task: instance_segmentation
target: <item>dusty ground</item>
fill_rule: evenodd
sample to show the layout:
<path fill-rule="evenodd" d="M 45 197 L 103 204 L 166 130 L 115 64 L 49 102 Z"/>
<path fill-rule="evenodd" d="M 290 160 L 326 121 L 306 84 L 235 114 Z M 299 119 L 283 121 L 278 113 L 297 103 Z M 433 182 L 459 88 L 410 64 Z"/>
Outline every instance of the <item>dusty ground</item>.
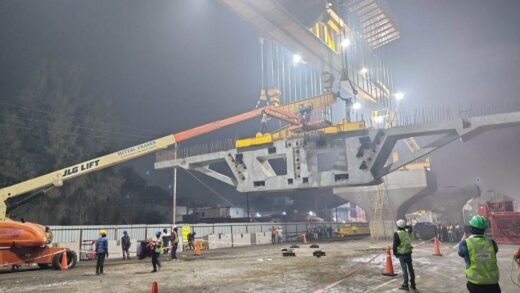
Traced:
<path fill-rule="evenodd" d="M 188 253 L 181 255 L 180 261 L 172 262 L 164 260 L 162 268 L 158 273 L 151 273 L 151 259 L 126 261 L 109 259 L 105 266 L 106 275 L 95 276 L 95 262 L 82 262 L 74 269 L 67 271 L 41 270 L 28 270 L 12 273 L 8 272 L 0 273 L 0 292 L 102 292 L 150 292 L 152 282 L 157 280 L 160 292 L 403 292 L 396 289 L 402 281 L 398 261 L 394 258 L 394 270 L 399 274 L 396 278 L 381 276 L 385 263 L 385 254 L 381 249 L 390 243 L 359 240 L 338 242 L 319 243 L 320 247 L 327 255 L 318 259 L 311 255 L 314 250 L 305 244 L 296 249 L 296 257 L 282 257 L 281 248 L 286 248 L 290 245 L 264 246 L 206 251 L 202 251 L 203 256 L 196 257 Z M 441 245 L 442 258 L 432 256 L 432 243 L 415 243 L 414 262 L 419 292 L 466 292 L 463 259 L 458 257 L 454 248 L 449 245 Z M 511 256 L 515 246 L 501 245 L 499 254 L 500 282 L 503 292 L 520 292 L 511 281 Z M 371 264 L 364 263 L 381 253 Z"/>

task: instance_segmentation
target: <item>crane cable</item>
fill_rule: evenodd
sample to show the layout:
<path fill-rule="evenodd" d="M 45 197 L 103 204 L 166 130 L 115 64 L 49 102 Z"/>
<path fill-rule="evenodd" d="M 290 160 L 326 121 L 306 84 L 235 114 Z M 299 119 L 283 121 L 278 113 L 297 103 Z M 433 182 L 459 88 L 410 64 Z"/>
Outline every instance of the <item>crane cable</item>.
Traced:
<path fill-rule="evenodd" d="M 358 92 L 356 89 L 349 76 L 348 69 L 348 56 L 346 48 L 341 48 L 344 49 L 341 53 L 341 59 L 343 72 L 342 73 L 341 80 L 344 80 L 348 82 L 350 86 L 355 100 L 357 99 L 356 95 L 357 97 Z M 340 46 L 342 46 L 343 42 L 349 39 L 346 36 L 347 14 L 344 7 L 342 9 L 342 13 L 343 19 L 345 26 L 341 31 L 340 37 L 341 39 Z"/>
<path fill-rule="evenodd" d="M 341 29 L 340 38 L 341 58 L 342 70 L 340 80 L 338 84 L 338 88 L 339 98 L 346 103 L 345 105 L 346 115 L 345 119 L 350 119 L 350 114 L 352 111 L 352 107 L 357 101 L 357 96 L 358 92 L 355 87 L 355 86 L 349 76 L 348 69 L 348 59 L 347 48 L 343 48 L 343 42 L 349 38 L 346 38 L 347 14 L 344 7 L 342 7 L 341 12 L 344 24 L 346 25 Z M 347 81 L 351 89 L 353 97 L 351 98 L 345 98 L 341 97 L 341 81 Z M 357 119 L 357 110 L 356 112 L 356 121 Z"/>
<path fill-rule="evenodd" d="M 220 194 L 216 191 L 210 187 L 205 183 L 193 174 L 187 169 L 184 169 L 186 172 L 194 178 L 201 184 L 213 193 L 228 203 L 232 206 L 234 206 L 234 204 L 232 202 L 225 198 Z"/>

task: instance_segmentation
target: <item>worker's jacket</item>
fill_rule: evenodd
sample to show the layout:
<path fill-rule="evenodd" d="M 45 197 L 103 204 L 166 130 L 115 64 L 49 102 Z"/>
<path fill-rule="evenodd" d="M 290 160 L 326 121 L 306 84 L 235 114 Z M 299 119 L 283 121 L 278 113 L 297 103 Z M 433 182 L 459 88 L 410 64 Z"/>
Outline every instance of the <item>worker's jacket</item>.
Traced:
<path fill-rule="evenodd" d="M 96 241 L 95 245 L 95 249 L 96 253 L 101 254 L 109 253 L 108 252 L 108 241 L 106 237 L 99 237 Z"/>
<path fill-rule="evenodd" d="M 499 280 L 499 270 L 497 264 L 495 245 L 494 245 L 493 241 L 482 235 L 473 235 L 465 240 L 467 248 L 470 263 L 465 271 L 468 282 L 478 285 L 497 284 Z"/>
<path fill-rule="evenodd" d="M 124 235 L 121 239 L 121 243 L 122 249 L 126 249 L 125 250 L 130 248 L 131 244 L 130 237 L 128 235 Z"/>
<path fill-rule="evenodd" d="M 398 235 L 399 240 L 399 244 L 397 247 L 397 253 L 398 255 L 402 255 L 411 254 L 412 250 L 411 242 L 409 233 L 407 231 L 403 230 L 399 230 L 395 233 Z"/>
<path fill-rule="evenodd" d="M 173 231 L 172 232 L 170 235 L 170 241 L 173 243 L 179 243 L 179 240 L 177 232 Z"/>
<path fill-rule="evenodd" d="M 163 242 L 162 237 L 158 237 L 154 240 L 155 248 L 155 252 L 157 253 L 161 253 L 163 248 Z"/>

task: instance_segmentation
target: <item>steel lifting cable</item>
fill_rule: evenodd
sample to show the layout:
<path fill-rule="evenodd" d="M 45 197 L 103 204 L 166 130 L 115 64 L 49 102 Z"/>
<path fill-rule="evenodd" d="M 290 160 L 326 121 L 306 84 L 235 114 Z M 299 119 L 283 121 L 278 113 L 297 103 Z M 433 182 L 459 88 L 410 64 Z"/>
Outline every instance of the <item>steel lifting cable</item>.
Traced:
<path fill-rule="evenodd" d="M 265 89 L 265 73 L 264 64 L 265 60 L 264 51 L 264 39 L 262 38 L 259 39 L 260 43 L 260 47 L 261 61 L 261 85 L 262 89 Z"/>
<path fill-rule="evenodd" d="M 347 47 L 343 48 L 343 43 L 347 40 L 346 31 L 347 18 L 347 14 L 343 6 L 341 12 L 345 26 L 341 31 L 340 36 L 340 45 L 341 55 L 342 71 L 342 75 L 338 84 L 338 92 L 342 91 L 341 90 L 341 82 L 344 78 L 348 83 L 351 89 L 353 96 L 353 104 L 357 103 L 357 96 L 358 92 L 355 87 L 349 76 L 348 67 L 348 56 Z M 339 98 L 345 102 L 349 99 Z M 357 119 L 357 110 L 356 112 L 356 121 Z"/>
<path fill-rule="evenodd" d="M 281 89 L 280 76 L 280 63 L 279 48 L 279 44 L 277 41 L 276 46 L 276 60 L 277 78 L 277 83 L 276 87 L 279 91 Z"/>
<path fill-rule="evenodd" d="M 185 169 L 184 170 L 194 178 L 205 187 L 219 197 L 228 203 L 232 206 L 234 205 L 232 202 L 225 198 L 220 194 L 210 187 L 205 183 L 189 171 L 190 170 Z"/>
<path fill-rule="evenodd" d="M 269 64 L 271 68 L 271 79 L 270 81 L 268 77 L 268 83 L 269 83 L 267 87 L 274 87 L 275 85 L 275 83 L 274 78 L 275 80 L 274 71 L 274 58 L 273 53 L 274 51 L 273 46 L 274 48 L 274 43 L 271 39 L 270 41 L 269 52 L 270 61 Z M 272 83 L 271 81 L 272 79 Z"/>
<path fill-rule="evenodd" d="M 264 64 L 265 60 L 264 51 L 264 44 L 265 38 L 264 40 L 261 36 L 259 39 L 260 48 L 261 68 L 261 86 L 260 95 L 255 107 L 256 108 L 258 108 L 260 106 L 261 100 L 263 94 L 266 94 L 265 77 L 265 71 Z"/>
<path fill-rule="evenodd" d="M 345 78 L 349 83 L 353 92 L 354 97 L 356 97 L 357 93 L 349 77 L 348 68 L 348 54 L 346 48 L 343 48 L 343 44 L 347 39 L 346 32 L 347 18 L 347 14 L 345 10 L 345 7 L 342 7 L 341 12 L 342 16 L 344 19 L 343 21 L 345 25 L 341 31 L 340 35 L 341 39 L 340 43 L 342 68 L 343 69 L 345 74 Z"/>
<path fill-rule="evenodd" d="M 283 103 L 285 106 L 286 102 L 286 98 L 285 100 L 286 92 L 285 75 L 285 53 L 282 46 L 281 58 L 282 68 L 282 97 Z"/>
<path fill-rule="evenodd" d="M 292 78 L 294 78 L 294 74 L 291 74 L 292 70 L 290 64 L 288 64 L 287 69 L 288 67 L 288 80 L 289 98 L 289 102 L 292 103 L 292 95 L 293 91 L 292 88 L 292 84 L 295 82 L 292 82 Z M 288 60 L 287 63 L 289 63 L 290 62 Z"/>

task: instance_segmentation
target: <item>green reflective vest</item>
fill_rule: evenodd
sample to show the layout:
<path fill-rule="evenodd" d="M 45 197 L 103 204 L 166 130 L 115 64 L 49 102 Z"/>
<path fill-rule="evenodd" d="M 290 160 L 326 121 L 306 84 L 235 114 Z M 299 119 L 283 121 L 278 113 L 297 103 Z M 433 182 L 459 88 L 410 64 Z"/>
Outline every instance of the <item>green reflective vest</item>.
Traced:
<path fill-rule="evenodd" d="M 410 254 L 412 251 L 412 247 L 410 237 L 408 232 L 404 230 L 398 230 L 397 232 L 399 239 L 400 243 L 398 247 L 397 248 L 397 253 L 401 255 L 406 254 Z"/>
<path fill-rule="evenodd" d="M 493 284 L 497 284 L 499 280 L 499 270 L 497 265 L 496 254 L 492 241 L 484 236 L 479 236 L 473 235 L 466 240 L 470 262 L 470 266 L 465 271 L 468 282 L 478 285 Z"/>
<path fill-rule="evenodd" d="M 155 248 L 155 252 L 158 253 L 162 253 L 163 245 L 163 241 L 161 237 L 160 237 L 155 240 L 156 243 Z"/>

